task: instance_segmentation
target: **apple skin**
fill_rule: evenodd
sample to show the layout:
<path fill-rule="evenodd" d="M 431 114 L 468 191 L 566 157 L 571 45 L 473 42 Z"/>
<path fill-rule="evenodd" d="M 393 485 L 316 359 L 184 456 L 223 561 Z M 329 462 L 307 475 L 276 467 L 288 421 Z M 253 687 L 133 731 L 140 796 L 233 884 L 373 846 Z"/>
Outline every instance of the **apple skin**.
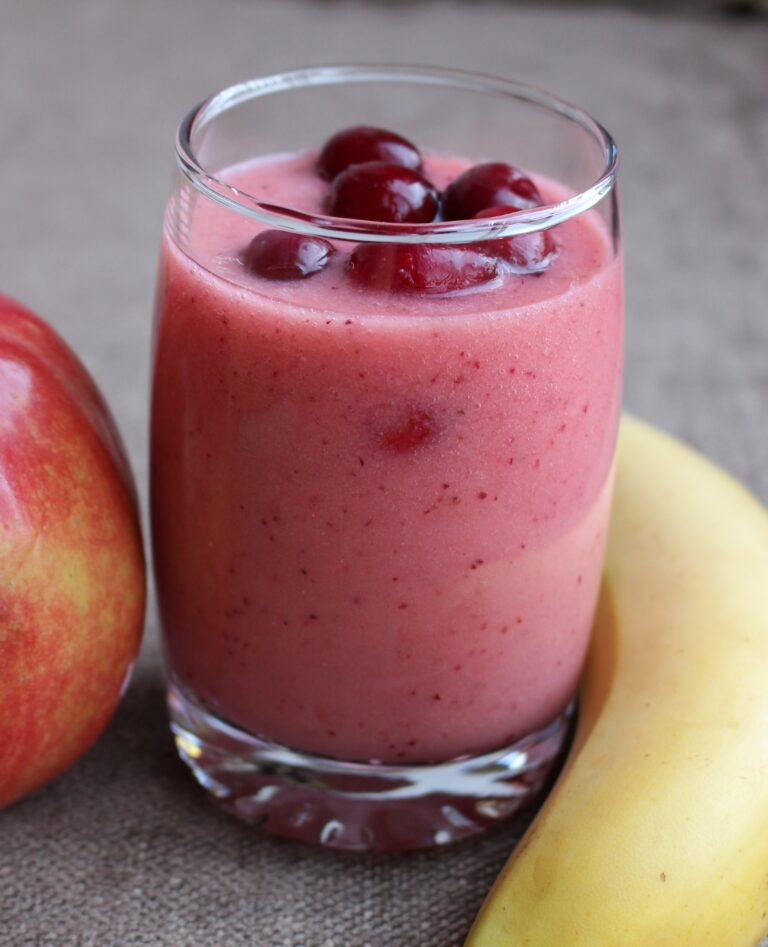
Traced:
<path fill-rule="evenodd" d="M 145 565 L 135 489 L 124 448 L 107 407 L 89 374 L 65 342 L 41 319 L 10 298 L 0 295 L 0 810 L 53 779 L 74 763 L 99 736 L 116 708 L 140 644 L 145 606 Z"/>

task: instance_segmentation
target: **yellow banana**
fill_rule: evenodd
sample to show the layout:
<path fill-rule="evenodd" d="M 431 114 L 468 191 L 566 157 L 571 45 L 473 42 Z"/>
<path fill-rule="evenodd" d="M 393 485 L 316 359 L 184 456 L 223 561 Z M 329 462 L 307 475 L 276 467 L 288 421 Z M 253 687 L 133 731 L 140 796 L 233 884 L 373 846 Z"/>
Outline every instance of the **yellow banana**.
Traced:
<path fill-rule="evenodd" d="M 638 421 L 623 420 L 615 498 L 604 585 L 582 687 L 578 728 L 564 771 L 549 798 L 488 895 L 464 947 L 753 947 L 768 928 L 768 512 L 730 477 L 690 449 Z"/>

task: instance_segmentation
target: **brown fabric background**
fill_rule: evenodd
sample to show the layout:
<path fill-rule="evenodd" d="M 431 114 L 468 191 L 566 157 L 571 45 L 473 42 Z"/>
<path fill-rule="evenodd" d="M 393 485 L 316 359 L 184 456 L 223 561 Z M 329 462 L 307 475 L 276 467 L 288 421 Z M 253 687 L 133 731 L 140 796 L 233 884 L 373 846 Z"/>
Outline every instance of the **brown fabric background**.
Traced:
<path fill-rule="evenodd" d="M 766 212 L 768 208 L 768 21 L 719 19 L 712 15 L 661 15 L 578 5 L 429 2 L 358 3 L 327 0 L 82 0 L 61 5 L 44 0 L 0 0 L 0 287 L 43 313 L 76 347 L 106 392 L 122 428 L 146 502 L 146 428 L 151 306 L 161 211 L 171 179 L 173 130 L 184 111 L 210 91 L 248 76 L 313 62 L 384 60 L 446 64 L 513 76 L 545 86 L 587 107 L 615 133 L 623 153 L 622 190 L 626 244 L 629 324 L 626 400 L 628 408 L 687 438 L 729 468 L 768 501 L 768 358 Z M 519 834 L 521 825 L 450 850 L 402 857 L 347 857 L 268 839 L 223 816 L 206 800 L 175 758 L 165 721 L 155 613 L 150 609 L 145 643 L 132 686 L 112 726 L 92 751 L 58 782 L 0 815 L 0 945 L 343 947 L 452 947 L 460 945 L 480 902 Z"/>

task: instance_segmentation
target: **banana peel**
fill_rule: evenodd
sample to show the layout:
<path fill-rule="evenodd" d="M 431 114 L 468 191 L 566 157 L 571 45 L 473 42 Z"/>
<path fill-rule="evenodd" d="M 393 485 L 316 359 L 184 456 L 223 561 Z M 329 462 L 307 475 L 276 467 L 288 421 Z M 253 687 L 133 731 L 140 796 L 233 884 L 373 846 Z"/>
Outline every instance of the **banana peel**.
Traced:
<path fill-rule="evenodd" d="M 768 929 L 768 512 L 732 478 L 683 444 L 633 419 L 624 418 L 621 429 L 615 497 L 603 587 L 581 689 L 579 719 L 572 748 L 557 784 L 490 892 L 465 943 L 465 947 L 754 947 Z"/>

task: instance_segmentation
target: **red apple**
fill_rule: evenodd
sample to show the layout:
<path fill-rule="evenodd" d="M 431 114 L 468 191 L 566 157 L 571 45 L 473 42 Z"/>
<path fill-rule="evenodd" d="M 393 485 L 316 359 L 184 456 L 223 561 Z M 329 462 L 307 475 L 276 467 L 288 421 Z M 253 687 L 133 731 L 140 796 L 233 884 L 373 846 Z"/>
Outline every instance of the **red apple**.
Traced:
<path fill-rule="evenodd" d="M 95 384 L 69 347 L 46 323 L 10 298 L 0 295 L 0 809 L 53 779 L 79 758 L 103 730 L 116 707 L 140 643 L 145 603 L 145 567 L 134 483 L 116 427 Z"/>

